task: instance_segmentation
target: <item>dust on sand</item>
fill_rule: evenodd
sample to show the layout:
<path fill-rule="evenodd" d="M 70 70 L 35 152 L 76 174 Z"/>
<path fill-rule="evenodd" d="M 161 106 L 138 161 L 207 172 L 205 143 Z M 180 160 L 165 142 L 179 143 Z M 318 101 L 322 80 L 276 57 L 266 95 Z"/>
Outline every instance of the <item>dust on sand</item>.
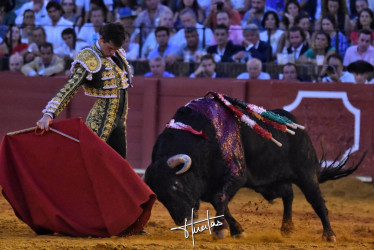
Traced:
<path fill-rule="evenodd" d="M 372 184 L 363 183 L 352 177 L 340 180 L 331 181 L 321 186 L 329 213 L 330 222 L 337 237 L 337 243 L 327 243 L 322 240 L 322 224 L 298 188 L 294 186 L 295 196 L 293 207 L 293 220 L 295 228 L 290 236 L 281 236 L 280 229 L 283 208 L 281 200 L 277 199 L 271 204 L 264 200 L 259 194 L 247 189 L 241 189 L 231 202 L 229 206 L 233 215 L 241 224 L 246 232 L 246 238 L 234 239 L 230 237 L 220 240 L 214 240 L 210 235 L 208 230 L 195 235 L 195 244 L 198 249 L 330 249 L 374 249 L 374 188 Z M 151 249 L 189 249 L 193 248 L 191 236 L 186 239 L 182 230 L 173 231 L 169 230 L 175 226 L 168 212 L 161 203 L 157 202 L 152 211 L 152 215 L 145 229 L 150 235 L 139 235 L 127 237 L 93 238 L 80 238 L 57 235 L 47 236 L 38 236 L 25 224 L 16 218 L 12 209 L 5 199 L 1 195 L 0 200 L 0 249 Z M 214 210 L 210 204 L 202 203 L 199 214 L 201 218 L 209 210 L 210 216 L 214 216 Z"/>

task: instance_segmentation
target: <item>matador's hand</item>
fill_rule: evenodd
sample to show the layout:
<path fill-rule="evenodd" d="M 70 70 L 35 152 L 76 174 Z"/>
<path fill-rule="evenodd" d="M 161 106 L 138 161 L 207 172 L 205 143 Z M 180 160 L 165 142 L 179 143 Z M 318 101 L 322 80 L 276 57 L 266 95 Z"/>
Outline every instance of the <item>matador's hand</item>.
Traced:
<path fill-rule="evenodd" d="M 47 132 L 49 128 L 49 124 L 53 123 L 52 122 L 52 118 L 49 116 L 45 114 L 44 114 L 42 118 L 36 123 L 38 127 L 39 128 L 43 130 L 44 128 Z"/>

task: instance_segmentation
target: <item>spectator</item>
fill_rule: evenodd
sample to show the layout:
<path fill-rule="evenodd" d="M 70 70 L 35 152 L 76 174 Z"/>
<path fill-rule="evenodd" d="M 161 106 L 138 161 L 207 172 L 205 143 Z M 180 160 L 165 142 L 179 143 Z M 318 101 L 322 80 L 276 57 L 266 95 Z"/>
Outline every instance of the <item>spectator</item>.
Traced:
<path fill-rule="evenodd" d="M 121 7 L 123 8 L 119 8 L 118 11 L 117 16 L 118 16 L 117 20 L 122 24 L 126 31 L 130 34 L 132 34 L 135 28 L 133 25 L 133 23 L 136 17 L 137 17 L 130 8 L 126 7 Z"/>
<path fill-rule="evenodd" d="M 285 81 L 292 82 L 297 82 L 301 81 L 301 78 L 298 77 L 298 73 L 296 65 L 292 63 L 286 63 L 282 68 L 282 76 L 283 77 L 279 78 Z"/>
<path fill-rule="evenodd" d="M 205 17 L 203 9 L 199 5 L 197 0 L 183 0 L 179 1 L 179 6 L 177 11 L 175 11 L 174 20 L 174 27 L 178 30 L 181 28 L 183 28 L 183 24 L 182 23 L 179 15 L 182 10 L 186 8 L 189 8 L 193 10 L 194 11 L 197 18 L 197 22 L 201 24 L 203 24 Z"/>
<path fill-rule="evenodd" d="M 214 30 L 214 36 L 217 43 L 217 45 L 213 45 L 208 47 L 207 49 L 207 53 L 211 54 L 214 56 L 215 62 L 233 62 L 233 56 L 238 52 L 244 50 L 244 48 L 243 47 L 238 45 L 234 45 L 231 40 L 228 40 L 228 27 L 224 25 L 217 25 Z"/>
<path fill-rule="evenodd" d="M 20 54 L 16 53 L 16 54 L 11 55 L 9 59 L 9 70 L 12 72 L 21 72 L 21 68 L 23 65 L 23 58 Z"/>
<path fill-rule="evenodd" d="M 324 16 L 329 15 L 330 15 L 334 18 L 335 24 L 335 28 L 347 36 L 349 36 L 349 35 L 351 31 L 351 26 L 349 14 L 347 8 L 346 1 L 344 0 L 323 0 L 322 3 L 322 15 L 316 22 L 316 24 L 315 29 L 318 30 L 321 25 L 321 22 Z"/>
<path fill-rule="evenodd" d="M 234 25 L 240 25 L 241 23 L 241 17 L 238 11 L 235 10 L 231 8 L 231 5 L 229 0 L 211 0 L 210 9 L 204 23 L 204 26 L 212 28 L 216 26 L 218 24 L 217 22 L 216 15 L 217 11 L 225 10 L 226 11 L 230 14 L 230 23 Z"/>
<path fill-rule="evenodd" d="M 35 54 L 34 54 L 31 52 L 26 52 L 23 57 L 23 61 L 25 65 L 26 64 L 34 60 L 35 56 L 36 58 Z"/>
<path fill-rule="evenodd" d="M 286 8 L 285 7 L 285 3 L 289 2 L 288 1 L 280 0 L 269 0 L 271 1 L 266 1 L 266 7 L 268 7 L 272 9 L 281 14 L 283 14 L 283 12 Z"/>
<path fill-rule="evenodd" d="M 114 20 L 112 13 L 113 7 L 113 0 L 75 0 L 77 8 L 76 13 L 81 16 L 84 17 L 83 20 L 84 23 L 88 21 L 90 18 L 91 14 L 90 12 L 94 9 L 102 8 L 103 12 L 103 16 L 106 21 L 110 22 Z"/>
<path fill-rule="evenodd" d="M 177 54 L 177 52 L 179 48 L 173 45 L 169 44 L 169 40 L 170 34 L 169 28 L 162 26 L 161 27 L 157 27 L 155 31 L 156 39 L 158 45 L 153 51 L 152 50 L 148 56 L 149 60 L 155 57 L 159 56 L 163 58 L 167 64 L 171 64 L 175 62 Z"/>
<path fill-rule="evenodd" d="M 184 57 L 184 62 L 199 63 L 202 55 L 206 54 L 206 50 L 202 48 L 201 43 L 199 43 L 199 38 L 197 30 L 193 27 L 190 27 L 185 29 L 185 38 L 187 42 L 186 46 L 180 47 L 180 48 L 177 54 L 181 57 Z"/>
<path fill-rule="evenodd" d="M 306 13 L 305 12 L 300 14 L 295 18 L 295 25 L 301 28 L 304 32 L 306 37 L 306 41 L 308 41 L 309 46 L 311 45 L 311 41 L 312 33 L 311 29 L 312 27 L 312 20 L 310 16 Z M 309 42 L 310 40 L 310 44 Z"/>
<path fill-rule="evenodd" d="M 90 46 L 85 41 L 79 40 L 78 40 L 75 32 L 73 28 L 67 28 L 62 31 L 61 35 L 62 39 L 65 43 L 57 49 L 55 50 L 55 54 L 62 58 L 66 61 L 72 61 L 78 54 L 81 50 Z"/>
<path fill-rule="evenodd" d="M 351 41 L 353 45 L 357 45 L 359 35 L 359 31 L 365 29 L 371 31 L 372 37 L 374 41 L 374 14 L 372 10 L 370 9 L 364 9 L 360 12 L 359 13 L 359 17 L 357 22 L 355 22 L 354 31 L 351 32 L 350 37 L 350 41 Z"/>
<path fill-rule="evenodd" d="M 299 2 L 296 0 L 288 0 L 284 9 L 285 10 L 283 15 L 282 20 L 280 25 L 281 29 L 286 30 L 296 25 L 295 22 L 295 18 L 300 14 L 301 10 L 301 8 Z"/>
<path fill-rule="evenodd" d="M 6 14 L 4 5 L 3 4 L 5 3 L 0 2 L 0 43 L 2 42 L 8 28 L 8 27 L 9 26 L 4 23 L 5 21 L 5 16 Z"/>
<path fill-rule="evenodd" d="M 141 38 L 143 42 L 146 39 L 147 35 L 152 32 L 156 26 L 157 21 L 159 17 L 162 12 L 167 11 L 171 12 L 171 11 L 168 7 L 161 4 L 159 0 L 144 0 L 146 9 L 142 11 L 137 17 L 134 22 L 134 26 L 138 28 L 142 26 L 142 28 Z"/>
<path fill-rule="evenodd" d="M 372 74 L 374 71 L 374 66 L 367 62 L 362 60 L 358 60 L 348 65 L 348 71 L 354 75 L 355 83 L 361 84 L 365 84 L 374 83 L 374 81 L 369 82 L 368 79 L 371 73 Z"/>
<path fill-rule="evenodd" d="M 240 13 L 240 15 L 244 15 L 245 12 L 249 9 L 251 2 L 251 0 L 230 0 L 232 8 Z"/>
<path fill-rule="evenodd" d="M 24 43 L 21 42 L 20 30 L 18 26 L 16 26 L 10 25 L 9 27 L 2 43 L 0 43 L 0 55 L 9 56 L 18 52 L 22 55 L 23 55 L 27 52 L 28 44 Z"/>
<path fill-rule="evenodd" d="M 296 62 L 300 55 L 302 55 L 309 49 L 309 45 L 305 41 L 305 34 L 303 30 L 299 27 L 297 26 L 293 26 L 289 31 L 289 36 L 288 38 L 290 42 L 290 46 L 287 48 L 287 52 L 289 55 L 291 62 Z"/>
<path fill-rule="evenodd" d="M 76 27 L 80 28 L 81 27 L 83 23 L 83 19 L 81 15 L 76 12 L 77 8 L 76 3 L 75 5 L 75 0 L 61 0 L 61 5 L 63 10 L 63 14 L 62 17 L 67 20 L 73 23 L 73 26 Z"/>
<path fill-rule="evenodd" d="M 268 43 L 269 41 L 272 48 L 272 57 L 275 57 L 276 55 L 277 48 L 279 41 L 281 37 L 284 32 L 283 31 L 279 29 L 279 19 L 277 13 L 276 13 L 272 11 L 267 11 L 264 15 L 264 17 L 261 23 L 261 24 L 266 30 L 260 32 L 260 40 L 265 42 Z M 269 35 L 270 32 L 270 36 Z"/>
<path fill-rule="evenodd" d="M 231 25 L 230 16 L 229 12 L 228 12 L 224 10 L 219 10 L 221 11 L 217 11 L 216 17 L 217 21 L 217 25 L 224 25 L 228 27 L 229 36 L 228 39 L 232 41 L 233 44 L 240 45 L 243 39 L 243 36 L 242 29 L 240 25 Z M 213 44 L 216 44 L 216 42 L 213 38 Z"/>
<path fill-rule="evenodd" d="M 179 45 L 177 44 L 181 42 L 175 39 L 175 31 L 173 27 L 173 13 L 169 11 L 165 11 L 160 14 L 159 19 L 158 27 L 163 26 L 169 28 L 170 35 L 169 38 L 169 43 L 173 45 Z M 142 48 L 142 58 L 147 58 L 150 52 L 156 48 L 157 47 L 157 43 L 155 33 L 155 31 L 152 31 L 147 37 L 144 42 Z"/>
<path fill-rule="evenodd" d="M 48 34 L 47 38 L 47 42 L 53 44 L 54 48 L 56 51 L 59 47 L 63 46 L 64 42 L 61 35 L 63 30 L 67 28 L 71 28 L 73 27 L 73 23 L 72 22 L 67 20 L 63 17 L 62 18 L 62 13 L 63 11 L 61 6 L 58 2 L 52 1 L 50 1 L 47 5 L 46 9 L 47 8 L 49 19 L 50 17 L 51 22 L 49 22 L 44 26 L 45 28 L 46 33 Z"/>
<path fill-rule="evenodd" d="M 320 17 L 321 13 L 321 0 L 301 0 L 300 3 L 301 8 L 302 12 L 309 16 L 312 23 L 313 22 Z"/>
<path fill-rule="evenodd" d="M 14 12 L 16 13 L 17 17 L 15 21 L 16 26 L 17 25 L 21 25 L 23 22 L 23 14 L 25 10 L 30 9 L 34 11 L 35 15 L 35 25 L 43 25 L 49 21 L 48 13 L 46 8 L 47 2 L 48 1 L 40 0 L 33 0 L 28 2 L 27 2 L 20 7 L 20 8 L 15 10 Z"/>
<path fill-rule="evenodd" d="M 339 31 L 336 31 L 336 24 L 335 19 L 332 15 L 327 15 L 322 17 L 321 25 L 321 29 L 326 32 L 330 36 L 331 40 L 331 46 L 336 48 L 337 52 L 342 55 L 344 56 L 344 55 L 346 51 L 349 46 L 349 42 L 347 38 L 344 34 Z"/>
<path fill-rule="evenodd" d="M 0 38 L 3 38 L 7 29 L 9 25 L 14 24 L 15 20 L 17 16 L 16 15 L 12 9 L 13 8 L 12 3 L 11 1 L 0 1 Z M 3 30 L 1 30 L 1 26 L 5 26 L 6 28 Z"/>
<path fill-rule="evenodd" d="M 242 73 L 236 77 L 238 78 L 236 79 L 243 79 L 260 80 L 264 80 L 271 79 L 269 74 L 264 72 L 262 72 L 262 63 L 259 59 L 255 58 L 253 58 L 249 60 L 246 65 L 247 69 L 247 72 Z"/>
<path fill-rule="evenodd" d="M 358 43 L 358 45 L 353 45 L 348 48 L 344 57 L 344 66 L 348 66 L 351 63 L 358 60 L 362 60 L 366 61 L 374 66 L 374 47 L 371 45 L 373 40 L 371 32 L 368 30 L 361 30 L 359 34 Z"/>
<path fill-rule="evenodd" d="M 65 61 L 53 53 L 53 45 L 47 42 L 40 46 L 39 51 L 40 49 L 40 57 L 36 57 L 32 62 L 26 64 L 21 68 L 21 72 L 26 76 L 51 76 L 63 72 L 65 67 Z"/>
<path fill-rule="evenodd" d="M 117 0 L 119 1 L 114 1 L 115 5 L 114 13 L 117 20 L 119 17 L 119 9 L 124 8 L 128 8 L 131 10 L 131 14 L 134 16 L 137 16 L 142 10 L 141 6 L 140 5 L 137 0 Z"/>
<path fill-rule="evenodd" d="M 25 2 L 30 2 L 30 0 L 19 0 L 11 1 L 7 0 L 9 1 L 1 1 L 3 2 L 7 2 L 11 5 L 14 5 L 9 7 L 14 8 L 12 9 L 17 10 L 21 8 L 23 4 L 27 3 Z M 14 22 L 13 23 L 14 25 Z"/>
<path fill-rule="evenodd" d="M 211 2 L 211 0 L 197 0 L 198 2 L 198 3 L 203 10 L 205 14 L 206 17 L 209 10 Z"/>
<path fill-rule="evenodd" d="M 241 26 L 244 27 L 248 24 L 256 24 L 262 32 L 265 28 L 261 25 L 261 21 L 263 18 L 264 14 L 268 11 L 272 11 L 276 12 L 277 11 L 273 9 L 266 6 L 266 0 L 252 0 L 251 2 L 252 8 L 247 11 L 244 16 L 241 22 Z"/>
<path fill-rule="evenodd" d="M 211 45 L 213 41 L 213 33 L 211 29 L 210 28 L 206 28 L 201 24 L 197 23 L 196 15 L 195 14 L 193 10 L 188 8 L 186 8 L 181 11 L 180 16 L 182 23 L 184 28 L 179 30 L 175 35 L 174 40 L 175 38 L 178 42 L 180 46 L 185 46 L 186 42 L 185 37 L 185 28 L 190 27 L 194 27 L 197 29 L 199 36 L 199 41 L 202 42 L 202 47 L 205 48 L 205 45 Z"/>
<path fill-rule="evenodd" d="M 344 71 L 343 70 L 343 58 L 340 54 L 336 53 L 335 53 L 328 56 L 326 62 L 323 66 L 318 80 L 324 82 L 349 82 L 353 83 L 355 80 L 354 81 L 354 77 L 351 73 Z M 323 77 L 322 79 L 320 78 Z"/>
<path fill-rule="evenodd" d="M 78 39 L 79 39 L 86 41 L 91 47 L 99 38 L 99 32 L 100 28 L 104 25 L 104 21 L 105 15 L 104 10 L 100 8 L 96 9 L 92 9 L 90 12 L 90 23 L 85 23 L 81 28 L 78 34 Z"/>
<path fill-rule="evenodd" d="M 316 59 L 317 56 L 321 56 L 326 59 L 328 55 L 332 53 L 335 53 L 335 48 L 331 47 L 330 36 L 323 31 L 321 30 L 317 31 L 311 48 L 310 48 L 303 54 L 298 58 L 297 62 L 301 64 L 306 63 L 312 63 L 318 65 L 323 65 L 318 63 Z"/>
<path fill-rule="evenodd" d="M 198 67 L 194 72 L 195 73 L 190 74 L 189 78 L 224 78 L 228 76 L 226 74 L 222 74 L 218 72 L 216 72 L 216 63 L 213 56 L 211 54 L 207 54 L 201 57 L 201 61 Z"/>
<path fill-rule="evenodd" d="M 92 11 L 92 9 L 97 9 L 99 8 L 103 10 L 104 12 L 104 22 L 109 22 L 107 23 L 114 22 L 114 16 L 112 11 L 113 7 L 113 0 L 83 0 L 87 2 L 89 1 L 90 9 L 88 13 Z M 89 19 L 89 15 L 85 15 L 85 21 L 86 23 Z M 79 3 L 79 0 L 76 2 Z"/>
<path fill-rule="evenodd" d="M 308 14 L 304 12 L 300 14 L 296 17 L 294 22 L 296 26 L 300 27 L 304 32 L 305 36 L 305 43 L 307 43 L 310 48 L 312 40 L 311 37 L 311 32 L 310 30 L 312 25 L 311 20 L 311 19 Z M 284 52 L 286 52 L 282 49 L 287 48 L 290 46 L 289 35 L 288 31 L 285 31 L 281 36 L 278 42 L 276 53 L 276 54 Z"/>
<path fill-rule="evenodd" d="M 270 59 L 269 54 L 271 57 L 271 53 L 272 49 L 270 45 L 265 42 L 260 40 L 259 33 L 259 29 L 257 25 L 253 24 L 249 24 L 243 29 L 243 33 L 244 39 L 242 43 L 245 49 L 242 51 L 234 55 L 233 60 L 237 62 L 245 62 L 252 58 L 256 58 L 260 60 L 265 63 L 266 62 Z"/>
<path fill-rule="evenodd" d="M 32 39 L 32 30 L 34 29 L 35 25 L 35 16 L 34 11 L 33 11 L 29 9 L 25 11 L 23 15 L 23 22 L 21 26 L 20 25 L 21 41 L 23 43 L 31 43 Z"/>
<path fill-rule="evenodd" d="M 163 59 L 159 56 L 157 56 L 149 60 L 149 65 L 151 72 L 146 73 L 144 76 L 149 77 L 153 76 L 154 77 L 174 77 L 174 75 L 172 73 L 165 71 L 165 63 Z"/>
<path fill-rule="evenodd" d="M 34 53 L 32 54 L 35 56 L 39 56 L 39 46 L 44 43 L 46 42 L 46 34 L 44 28 L 41 26 L 37 26 L 33 29 L 32 34 L 32 42 L 28 47 L 28 52 Z M 26 59 L 25 62 L 26 64 Z"/>
<path fill-rule="evenodd" d="M 369 8 L 368 0 L 355 0 L 354 3 L 353 9 L 351 4 L 350 8 L 351 6 L 351 19 L 353 19 L 352 26 L 354 28 L 357 21 L 358 13 L 360 13 L 363 9 L 368 8 Z"/>
<path fill-rule="evenodd" d="M 117 21 L 121 23 L 125 29 L 128 34 L 129 32 L 130 36 L 129 38 L 131 43 L 139 43 L 139 36 L 135 36 L 138 35 L 134 32 L 135 30 L 135 28 L 133 24 L 136 17 L 136 16 L 132 10 L 128 7 L 121 7 L 123 8 L 119 8 L 118 11 L 117 15 L 118 17 Z"/>
<path fill-rule="evenodd" d="M 128 61 L 131 60 L 135 60 L 138 58 L 139 52 L 139 45 L 140 44 L 131 42 L 130 38 L 130 34 L 126 31 L 125 32 L 125 39 L 124 43 L 122 47 L 125 50 L 126 54 L 126 58 Z M 133 67 L 131 65 L 131 67 L 133 71 Z"/>

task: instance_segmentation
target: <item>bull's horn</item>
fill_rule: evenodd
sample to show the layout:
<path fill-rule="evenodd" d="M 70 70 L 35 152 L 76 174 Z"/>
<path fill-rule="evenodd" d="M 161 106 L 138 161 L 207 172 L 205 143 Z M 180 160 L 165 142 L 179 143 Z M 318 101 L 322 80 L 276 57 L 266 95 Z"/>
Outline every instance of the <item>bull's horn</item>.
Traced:
<path fill-rule="evenodd" d="M 167 163 L 169 167 L 173 168 L 180 164 L 184 164 L 184 165 L 177 173 L 176 171 L 177 176 L 179 174 L 185 173 L 191 166 L 192 161 L 190 157 L 188 155 L 184 154 L 180 154 L 170 157 L 167 161 Z"/>

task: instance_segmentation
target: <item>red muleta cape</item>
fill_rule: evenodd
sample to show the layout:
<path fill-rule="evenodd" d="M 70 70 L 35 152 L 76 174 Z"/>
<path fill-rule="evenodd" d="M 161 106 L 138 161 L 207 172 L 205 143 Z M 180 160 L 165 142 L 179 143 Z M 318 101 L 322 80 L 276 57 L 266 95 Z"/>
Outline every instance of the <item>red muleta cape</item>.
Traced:
<path fill-rule="evenodd" d="M 54 123 L 51 127 L 78 139 L 80 143 L 51 131 L 41 136 L 35 135 L 34 131 L 13 135 L 4 136 L 1 147 L 0 156 L 0 184 L 3 189 L 3 194 L 13 208 L 17 216 L 39 234 L 51 233 L 55 232 L 75 236 L 85 236 L 104 237 L 120 235 L 136 234 L 144 227 L 150 216 L 152 207 L 157 197 L 133 170 L 129 163 L 110 147 L 79 119 L 70 119 Z"/>

